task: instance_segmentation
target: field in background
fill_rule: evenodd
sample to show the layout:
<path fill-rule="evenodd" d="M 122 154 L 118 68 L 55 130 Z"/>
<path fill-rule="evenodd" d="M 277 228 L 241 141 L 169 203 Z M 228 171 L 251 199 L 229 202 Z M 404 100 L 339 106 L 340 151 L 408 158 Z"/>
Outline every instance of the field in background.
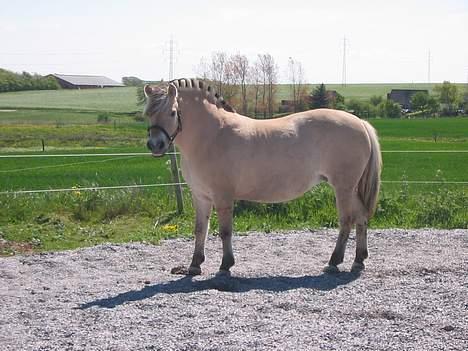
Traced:
<path fill-rule="evenodd" d="M 393 84 L 349 84 L 344 87 L 340 84 L 326 84 L 327 90 L 335 90 L 340 94 L 345 97 L 346 100 L 352 99 L 367 100 L 372 96 L 376 95 L 385 98 L 392 89 L 409 89 L 428 90 L 430 94 L 437 84 L 417 83 L 395 83 Z M 280 84 L 277 89 L 277 96 L 279 100 L 284 99 L 291 99 L 291 90 L 289 85 L 285 84 Z M 309 94 L 319 84 L 308 84 L 306 90 Z M 463 91 L 465 84 L 455 84 Z"/>
<path fill-rule="evenodd" d="M 0 109 L 28 108 L 39 109 L 54 109 L 84 111 L 132 112 L 137 111 L 136 96 L 136 87 L 123 87 L 121 88 L 91 89 L 76 90 L 32 91 L 5 93 L 0 93 Z M 436 84 L 412 83 L 405 84 L 350 84 L 343 88 L 340 84 L 326 84 L 328 90 L 335 90 L 347 99 L 368 99 L 375 94 L 384 97 L 393 89 L 426 89 L 431 92 Z M 291 99 L 291 92 L 289 84 L 279 84 L 277 87 L 277 99 Z M 308 84 L 307 92 L 311 92 L 316 85 Z M 464 85 L 459 84 L 461 88 Z"/>
<path fill-rule="evenodd" d="M 49 91 L 29 91 L 5 93 L 0 93 L 0 109 L 28 108 L 53 110 L 54 109 L 82 111 L 123 112 L 131 112 L 137 110 L 136 97 L 136 87 L 123 87 L 121 88 L 89 89 L 75 90 L 64 89 Z"/>
<path fill-rule="evenodd" d="M 19 251 L 60 249 L 89 245 L 105 241 L 121 242 L 134 240 L 156 242 L 163 238 L 191 234 L 193 213 L 188 189 L 184 193 L 186 208 L 183 215 L 176 215 L 173 191 L 169 188 L 151 188 L 98 191 L 76 191 L 64 193 L 24 195 L 0 194 L 0 254 Z M 27 109 L 13 108 L 15 103 L 19 105 L 28 92 L 0 94 L 0 155 L 24 153 L 41 153 L 43 139 L 46 147 L 45 153 L 84 153 L 145 152 L 146 126 L 144 122 L 135 122 L 131 113 L 136 106 L 134 89 L 98 89 L 99 97 L 93 96 L 93 90 L 40 92 L 35 105 L 31 100 Z M 401 183 L 383 183 L 379 209 L 370 224 L 375 227 L 468 227 L 468 186 L 453 184 L 414 184 L 410 181 L 466 182 L 468 171 L 468 153 L 384 153 L 383 180 Z M 159 160 L 146 156 L 0 159 L 0 192 L 25 189 L 37 189 L 165 183 L 171 181 L 167 157 Z M 337 227 L 337 220 L 333 193 L 327 185 L 316 187 L 302 198 L 287 204 L 260 205 L 241 202 L 236 205 L 236 231 L 320 227 Z M 370 120 L 379 133 L 383 151 L 428 150 L 468 150 L 468 118 L 440 118 L 425 120 Z M 353 94 L 363 96 L 377 94 L 369 87 L 355 87 Z M 98 115 L 108 111 L 109 122 L 97 123 Z M 130 95 L 115 103 L 118 94 L 125 93 Z M 217 221 L 215 214 L 212 219 L 212 228 L 216 229 Z M 84 99 L 76 98 L 83 92 Z"/>

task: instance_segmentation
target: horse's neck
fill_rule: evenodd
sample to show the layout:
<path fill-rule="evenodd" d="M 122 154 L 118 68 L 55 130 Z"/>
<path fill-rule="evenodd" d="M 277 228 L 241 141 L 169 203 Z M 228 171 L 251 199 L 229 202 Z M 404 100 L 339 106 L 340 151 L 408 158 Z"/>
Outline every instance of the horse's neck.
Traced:
<path fill-rule="evenodd" d="M 214 105 L 210 103 L 204 102 L 204 99 L 196 94 L 191 94 L 182 92 L 179 101 L 179 107 L 181 112 L 182 130 L 175 140 L 176 145 L 178 146 L 182 153 L 188 156 L 191 152 L 196 152 L 197 148 L 201 147 L 208 143 L 211 143 L 222 123 L 221 111 Z"/>

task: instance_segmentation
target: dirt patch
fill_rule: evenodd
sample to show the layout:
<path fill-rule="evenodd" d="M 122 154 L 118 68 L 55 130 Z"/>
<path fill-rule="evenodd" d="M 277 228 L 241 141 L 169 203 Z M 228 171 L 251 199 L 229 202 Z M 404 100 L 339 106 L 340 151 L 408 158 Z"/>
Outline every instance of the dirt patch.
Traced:
<path fill-rule="evenodd" d="M 263 234 L 254 233 L 233 238 L 236 261 L 231 278 L 214 276 L 221 259 L 221 244 L 219 238 L 209 237 L 207 244 L 207 260 L 203 267 L 204 274 L 194 278 L 171 275 L 171 268 L 190 261 L 193 245 L 189 240 L 169 240 L 158 246 L 138 244 L 120 245 L 104 245 L 72 251 L 0 258 L 0 344 L 3 350 L 308 350 L 465 350 L 468 342 L 468 230 L 419 230 L 372 230 L 369 239 L 370 256 L 366 271 L 359 275 L 348 272 L 353 259 L 354 239 L 350 240 L 345 262 L 339 274 L 329 275 L 321 273 L 335 244 L 336 231 L 332 230 Z"/>

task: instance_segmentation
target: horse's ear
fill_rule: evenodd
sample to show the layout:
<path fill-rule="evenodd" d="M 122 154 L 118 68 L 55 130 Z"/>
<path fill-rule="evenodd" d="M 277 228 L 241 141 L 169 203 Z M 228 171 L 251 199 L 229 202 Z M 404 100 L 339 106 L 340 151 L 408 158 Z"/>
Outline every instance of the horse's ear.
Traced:
<path fill-rule="evenodd" d="M 145 97 L 148 97 L 152 95 L 153 93 L 153 88 L 148 84 L 147 83 L 144 87 L 144 91 Z"/>
<path fill-rule="evenodd" d="M 178 92 L 176 86 L 172 83 L 170 83 L 168 87 L 168 94 L 170 97 L 177 98 L 178 94 Z"/>

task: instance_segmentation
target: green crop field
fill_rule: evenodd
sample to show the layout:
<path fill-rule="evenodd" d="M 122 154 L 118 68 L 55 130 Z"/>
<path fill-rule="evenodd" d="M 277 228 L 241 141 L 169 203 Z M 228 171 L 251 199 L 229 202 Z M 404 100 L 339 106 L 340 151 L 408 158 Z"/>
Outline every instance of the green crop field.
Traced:
<path fill-rule="evenodd" d="M 136 102 L 136 88 L 132 87 L 123 87 L 121 88 L 91 89 L 77 90 L 32 91 L 5 93 L 0 93 L 0 110 L 28 108 L 29 109 L 45 109 L 49 110 L 58 109 L 62 110 L 115 112 L 119 113 L 126 112 L 132 112 L 138 110 Z M 436 84 L 427 84 L 420 83 L 416 84 L 350 84 L 344 87 L 338 84 L 326 84 L 328 90 L 335 90 L 347 99 L 368 99 L 375 94 L 384 97 L 393 89 L 427 89 L 431 93 Z M 290 99 L 291 92 L 289 84 L 281 84 L 277 86 L 277 100 Z M 306 91 L 311 92 L 316 85 L 309 84 Z"/>
<path fill-rule="evenodd" d="M 180 215 L 175 213 L 175 199 L 171 188 L 124 189 L 100 191 L 83 191 L 80 187 L 113 186 L 164 183 L 171 181 L 168 158 L 156 159 L 146 156 L 111 156 L 81 157 L 21 158 L 0 158 L 0 239 L 0 254 L 38 250 L 63 249 L 95 244 L 104 241 L 117 242 L 137 240 L 157 242 L 162 238 L 191 235 L 193 215 L 188 188 L 184 191 L 185 211 Z M 446 228 L 468 228 L 468 177 L 468 151 L 468 140 L 468 118 L 440 118 L 436 119 L 391 120 L 379 119 L 369 120 L 378 131 L 383 152 L 383 185 L 378 209 L 370 224 L 374 227 L 413 227 L 430 226 Z M 136 122 L 131 115 L 123 114 L 136 110 L 135 90 L 124 88 L 94 91 L 105 95 L 93 96 L 93 90 L 39 92 L 35 103 L 29 100 L 27 106 L 21 100 L 30 93 L 0 94 L 0 156 L 12 154 L 44 154 L 145 152 L 146 130 L 144 122 Z M 236 231 L 319 227 L 337 227 L 337 222 L 333 191 L 327 185 L 321 185 L 299 199 L 286 204 L 263 205 L 240 202 L 236 206 Z M 70 188 L 75 191 L 63 193 L 18 194 L 5 192 L 24 190 Z M 365 85 L 354 89 L 353 96 L 378 94 Z M 108 123 L 97 123 L 98 116 L 103 111 L 110 112 Z M 412 181 L 436 181 L 440 184 L 416 184 Z M 129 95 L 114 105 L 121 92 Z M 416 151 L 452 151 L 431 153 L 391 151 Z M 212 228 L 216 228 L 217 220 L 215 214 L 212 219 Z M 45 144 L 45 152 L 41 152 L 43 140 Z M 83 92 L 85 98 L 76 97 Z M 466 182 L 454 185 L 450 182 Z"/>
<path fill-rule="evenodd" d="M 335 90 L 346 99 L 352 99 L 365 100 L 375 95 L 385 98 L 392 89 L 418 89 L 427 90 L 430 94 L 437 84 L 417 83 L 407 83 L 401 84 L 349 84 L 344 87 L 340 84 L 326 84 L 327 90 Z M 277 96 L 278 100 L 285 99 L 291 99 L 291 89 L 289 85 L 285 84 L 281 84 L 277 86 Z M 318 84 L 307 84 L 306 91 L 310 93 Z M 464 89 L 464 84 L 456 84 L 460 90 Z"/>
<path fill-rule="evenodd" d="M 31 91 L 4 93 L 0 93 L 0 109 L 16 109 L 20 108 L 47 109 L 67 109 L 83 111 L 131 112 L 137 110 L 136 97 L 136 88 L 132 87 L 121 87 L 117 88 L 93 89 L 71 90 L 65 89 L 61 90 L 45 91 Z"/>

